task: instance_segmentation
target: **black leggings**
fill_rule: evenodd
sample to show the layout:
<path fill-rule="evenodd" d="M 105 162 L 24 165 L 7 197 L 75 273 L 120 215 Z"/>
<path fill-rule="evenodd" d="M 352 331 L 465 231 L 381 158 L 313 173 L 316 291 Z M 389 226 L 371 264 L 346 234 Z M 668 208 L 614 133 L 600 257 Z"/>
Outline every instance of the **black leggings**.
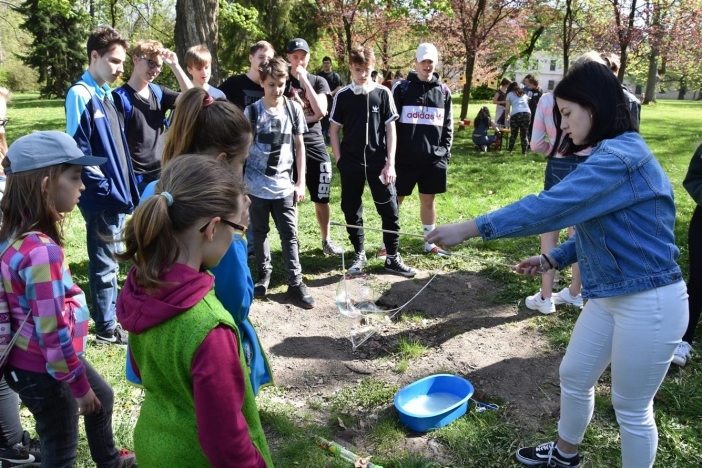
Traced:
<path fill-rule="evenodd" d="M 702 310 L 702 208 L 698 204 L 694 211 L 690 222 L 688 236 L 689 258 L 689 275 L 688 284 L 689 306 L 689 322 L 687 330 L 683 336 L 682 340 L 691 344 L 694 338 L 695 332 Z"/>
<path fill-rule="evenodd" d="M 522 150 L 522 154 L 526 154 L 528 142 L 527 138 L 529 125 L 531 118 L 531 114 L 527 112 L 521 112 L 515 114 L 510 117 L 510 123 L 511 131 L 509 143 L 509 152 L 513 151 L 517 136 L 518 131 L 520 134 L 520 141 Z"/>

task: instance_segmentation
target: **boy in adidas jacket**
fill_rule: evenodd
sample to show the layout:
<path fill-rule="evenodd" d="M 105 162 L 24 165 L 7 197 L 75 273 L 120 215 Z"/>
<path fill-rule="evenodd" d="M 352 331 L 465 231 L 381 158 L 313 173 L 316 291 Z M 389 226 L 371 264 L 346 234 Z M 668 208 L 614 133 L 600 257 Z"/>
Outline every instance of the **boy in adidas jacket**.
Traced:
<path fill-rule="evenodd" d="M 438 52 L 434 44 L 424 43 L 417 48 L 415 60 L 415 70 L 409 73 L 407 79 L 398 81 L 393 87 L 393 97 L 400 116 L 397 125 L 397 154 L 396 161 L 398 202 L 401 204 L 405 196 L 411 195 L 415 186 L 419 187 L 420 215 L 425 236 L 435 228 L 436 222 L 435 195 L 446 192 L 447 188 L 447 170 L 449 162 L 453 133 L 451 93 L 447 86 L 443 84 L 435 70 L 438 60 Z M 425 243 L 424 252 L 441 255 L 441 250 L 433 244 Z"/>

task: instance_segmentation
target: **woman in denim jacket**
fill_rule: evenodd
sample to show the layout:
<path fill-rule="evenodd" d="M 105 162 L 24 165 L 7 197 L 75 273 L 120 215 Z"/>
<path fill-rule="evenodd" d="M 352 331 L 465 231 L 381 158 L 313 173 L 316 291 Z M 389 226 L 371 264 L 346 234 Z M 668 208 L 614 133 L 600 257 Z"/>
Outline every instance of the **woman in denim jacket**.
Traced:
<path fill-rule="evenodd" d="M 554 91 L 561 117 L 561 129 L 574 145 L 593 145 L 592 154 L 564 180 L 552 188 L 467 222 L 439 227 L 427 235 L 426 241 L 448 247 L 478 235 L 485 240 L 538 234 L 576 225 L 576 234 L 563 244 L 544 255 L 531 257 L 515 266 L 515 271 L 526 274 L 555 274 L 553 270 L 577 260 L 581 270 L 584 298 L 589 299 L 576 324 L 560 368 L 561 404 L 558 441 L 517 450 L 516 459 L 524 464 L 572 467 L 579 465 L 578 446 L 593 415 L 595 393 L 594 387 L 603 371 L 611 364 L 612 402 L 620 427 L 623 468 L 644 468 L 653 466 L 659 437 L 653 415 L 653 399 L 667 371 L 688 320 L 688 309 L 686 287 L 676 260 L 679 254 L 674 237 L 675 208 L 672 187 L 662 168 L 638 133 L 626 106 L 625 98 L 616 77 L 602 63 L 590 62 L 568 73 Z"/>

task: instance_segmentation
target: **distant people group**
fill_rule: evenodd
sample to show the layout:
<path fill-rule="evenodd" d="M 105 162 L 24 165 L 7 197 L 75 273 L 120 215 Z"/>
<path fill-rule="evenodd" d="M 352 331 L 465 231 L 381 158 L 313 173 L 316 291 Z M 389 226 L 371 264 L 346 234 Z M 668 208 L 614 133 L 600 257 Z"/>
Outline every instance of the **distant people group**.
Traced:
<path fill-rule="evenodd" d="M 561 366 L 561 417 L 556 441 L 517 450 L 516 459 L 526 465 L 579 466 L 579 447 L 594 409 L 594 386 L 607 365 L 612 365 L 612 401 L 621 429 L 623 467 L 652 467 L 658 440 L 651 402 L 670 364 L 686 365 L 702 305 L 694 287 L 701 281 L 698 209 L 690 226 L 690 309 L 674 242 L 675 209 L 671 184 L 638 132 L 639 106 L 613 76 L 618 66 L 614 57 L 587 54 L 577 61 L 552 93 L 545 93 L 531 74 L 521 84 L 504 79 L 493 100 L 497 107 L 494 121 L 486 106 L 476 116 L 473 142 L 483 150 L 496 141 L 488 132 L 510 124 L 509 152 L 519 136 L 522 154 L 530 149 L 548 155 L 543 192 L 464 223 L 437 227 L 435 195 L 447 192 L 453 137 L 452 93 L 436 72 L 440 54 L 434 44 L 421 43 L 415 51 L 413 72 L 375 77 L 376 56 L 369 46 L 352 47 L 349 57 L 350 83 L 345 87 L 326 56 L 319 74 L 309 73 L 310 47 L 302 37 L 289 41 L 284 60 L 266 40 L 250 47 L 248 72 L 228 78 L 218 88 L 210 85 L 212 56 L 204 45 L 187 50 L 184 71 L 175 53 L 148 39 L 132 46 L 111 27 L 99 27 L 87 39 L 88 69 L 66 93 L 66 132 L 38 132 L 19 138 L 8 150 L 0 138 L 6 184 L 2 201 L 0 323 L 0 349 L 7 357 L 0 392 L 11 404 L 0 406 L 0 460 L 12 451 L 26 463 L 41 457 L 41 467 L 72 467 L 78 443 L 78 417 L 83 415 L 91 457 L 99 468 L 139 466 L 227 466 L 274 467 L 254 398 L 262 386 L 274 384 L 271 366 L 248 314 L 254 298 L 268 296 L 273 270 L 269 237 L 271 217 L 280 238 L 289 298 L 303 310 L 316 307 L 312 291 L 304 284 L 298 237 L 298 204 L 308 197 L 314 204 L 322 254 L 339 256 L 344 251 L 329 238 L 333 168 L 326 142 L 331 148 L 340 181 L 340 204 L 354 256 L 347 274 L 363 274 L 368 261 L 363 201 L 367 185 L 384 232 L 377 256 L 383 260 L 385 271 L 410 278 L 418 273 L 400 256 L 400 208 L 417 187 L 426 255 L 446 256 L 444 249 L 471 237 L 496 238 L 542 234 L 541 252 L 514 267 L 523 274 L 542 274 L 541 290 L 525 299 L 527 307 L 550 315 L 560 303 L 583 307 Z M 112 429 L 113 392 L 83 354 L 92 317 L 97 344 L 126 345 L 129 380 L 147 390 L 134 434 L 135 453 L 116 449 Z M 85 221 L 91 309 L 67 267 L 61 218 L 78 205 Z M 17 404 L 7 387 L 33 412 L 42 452 L 30 455 L 31 442 L 14 415 Z M 684 184 L 699 205 L 702 175 L 699 147 Z M 554 273 L 572 264 L 572 284 L 553 295 Z M 134 71 L 127 82 L 114 91 L 108 86 L 121 76 L 129 48 Z M 179 91 L 154 84 L 165 64 L 175 76 Z M 132 265 L 121 293 L 116 286 L 120 261 Z M 571 238 L 557 247 L 559 229 L 569 227 Z M 7 120 L 0 114 L 0 136 Z M 254 256 L 255 277 L 247 263 Z"/>

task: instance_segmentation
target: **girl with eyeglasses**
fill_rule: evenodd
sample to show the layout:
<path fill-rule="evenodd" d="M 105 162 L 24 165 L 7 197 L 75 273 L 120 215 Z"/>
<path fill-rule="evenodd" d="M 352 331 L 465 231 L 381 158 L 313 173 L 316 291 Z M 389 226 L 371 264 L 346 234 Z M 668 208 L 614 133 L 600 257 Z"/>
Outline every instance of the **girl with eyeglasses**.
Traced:
<path fill-rule="evenodd" d="M 232 459 L 241 468 L 273 467 L 248 374 L 240 332 L 232 316 L 215 295 L 213 276 L 208 270 L 216 267 L 230 248 L 233 237 L 242 237 L 242 229 L 237 222 L 248 207 L 243 181 L 223 161 L 206 155 L 187 154 L 171 161 L 165 168 L 152 196 L 139 205 L 126 226 L 123 237 L 126 250 L 118 259 L 134 263 L 117 302 L 117 316 L 130 334 L 131 363 L 146 391 L 134 434 L 135 451 L 141 467 L 182 466 L 231 466 Z"/>
<path fill-rule="evenodd" d="M 162 163 L 164 168 L 184 154 L 191 153 L 205 154 L 225 162 L 228 168 L 241 176 L 252 140 L 250 122 L 237 106 L 225 100 L 214 100 L 203 88 L 194 88 L 182 93 L 171 126 L 166 134 Z M 248 317 L 254 294 L 254 286 L 247 260 L 247 244 L 251 241 L 234 239 L 220 264 L 210 270 L 215 277 L 215 294 L 230 313 L 241 332 L 245 355 L 250 371 L 250 378 L 254 393 L 258 393 L 260 387 L 273 384 L 272 370 L 256 332 Z M 156 182 L 152 182 L 143 191 L 141 204 L 153 195 Z M 248 210 L 242 210 L 240 219 L 234 221 L 242 226 L 249 226 Z M 208 181 L 202 180 L 203 186 Z"/>

